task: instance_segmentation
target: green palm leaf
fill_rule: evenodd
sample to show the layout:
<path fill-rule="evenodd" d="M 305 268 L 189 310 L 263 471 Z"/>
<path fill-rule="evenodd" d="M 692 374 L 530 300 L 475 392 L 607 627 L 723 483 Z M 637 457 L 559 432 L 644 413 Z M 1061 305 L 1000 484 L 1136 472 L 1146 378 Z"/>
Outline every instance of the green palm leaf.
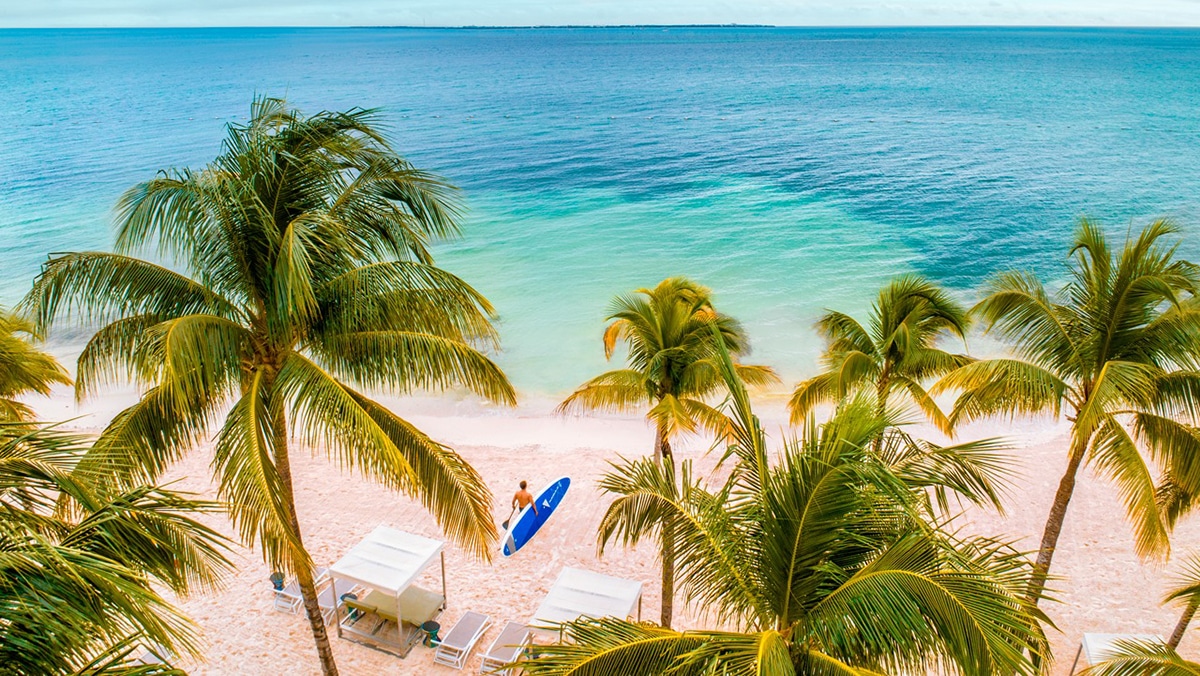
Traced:
<path fill-rule="evenodd" d="M 0 423 L 0 604 L 4 619 L 0 624 L 0 671 L 19 674 L 122 673 L 128 670 L 119 657 L 131 641 L 144 639 L 196 656 L 198 644 L 193 625 L 163 599 L 156 588 L 166 588 L 181 596 L 218 587 L 231 567 L 224 538 L 192 517 L 196 514 L 216 511 L 218 505 L 155 486 L 142 486 L 113 494 L 108 484 L 90 482 L 73 468 L 87 449 L 87 438 L 43 425 Z"/>
<path fill-rule="evenodd" d="M 1173 649 L 1159 643 L 1148 643 L 1133 641 L 1119 641 L 1113 646 L 1119 651 L 1117 655 L 1082 671 L 1080 676 L 1200 676 L 1200 664 L 1186 660 Z"/>

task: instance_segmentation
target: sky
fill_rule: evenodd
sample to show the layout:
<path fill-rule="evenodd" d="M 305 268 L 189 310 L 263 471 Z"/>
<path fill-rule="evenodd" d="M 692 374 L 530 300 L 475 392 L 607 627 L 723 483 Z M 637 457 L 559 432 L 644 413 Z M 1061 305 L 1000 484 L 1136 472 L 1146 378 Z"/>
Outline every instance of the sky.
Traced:
<path fill-rule="evenodd" d="M 570 3 L 529 0 L 0 0 L 0 27 L 149 26 L 327 26 L 376 25 L 454 26 L 469 25 L 498 26 L 508 25 L 753 23 L 802 26 L 870 25 L 1051 25 L 1124 26 L 1200 26 L 1200 0 L 673 0 L 576 0 Z"/>

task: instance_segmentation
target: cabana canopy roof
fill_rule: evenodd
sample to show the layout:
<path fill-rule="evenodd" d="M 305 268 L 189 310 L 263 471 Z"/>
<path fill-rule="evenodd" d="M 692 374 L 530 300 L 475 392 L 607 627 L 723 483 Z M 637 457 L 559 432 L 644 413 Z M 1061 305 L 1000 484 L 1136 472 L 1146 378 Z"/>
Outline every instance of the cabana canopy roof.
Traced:
<path fill-rule="evenodd" d="M 1081 650 L 1087 665 L 1092 666 L 1116 656 L 1119 651 L 1119 644 L 1123 642 L 1132 642 L 1158 644 L 1164 644 L 1163 639 L 1159 635 L 1145 634 L 1122 634 L 1084 633 L 1081 642 Z"/>
<path fill-rule="evenodd" d="M 574 621 L 582 617 L 594 618 L 611 617 L 622 619 L 632 617 L 640 599 L 643 586 L 641 582 L 614 577 L 580 569 L 564 567 L 555 583 L 533 617 L 533 624 L 556 624 Z"/>
<path fill-rule="evenodd" d="M 331 576 L 352 581 L 388 594 L 397 595 L 411 584 L 442 552 L 445 543 L 380 525 L 344 556 L 330 567 Z"/>

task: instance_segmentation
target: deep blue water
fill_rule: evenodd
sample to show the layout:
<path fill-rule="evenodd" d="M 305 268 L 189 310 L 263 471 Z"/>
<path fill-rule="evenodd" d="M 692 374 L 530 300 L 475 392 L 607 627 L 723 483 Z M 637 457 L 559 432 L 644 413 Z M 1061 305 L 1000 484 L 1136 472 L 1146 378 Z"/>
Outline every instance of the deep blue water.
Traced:
<path fill-rule="evenodd" d="M 109 246 L 111 205 L 125 188 L 167 166 L 201 166 L 219 151 L 225 123 L 245 118 L 255 93 L 285 96 L 302 110 L 381 107 L 399 150 L 463 187 L 471 210 L 465 239 L 440 248 L 440 260 L 485 292 L 499 308 L 505 350 L 499 359 L 526 391 L 561 392 L 604 367 L 599 337 L 608 298 L 673 274 L 689 274 L 716 289 L 719 306 L 744 320 L 757 344 L 756 356 L 793 378 L 812 371 L 818 346 L 810 325 L 824 306 L 861 312 L 878 286 L 894 273 L 919 270 L 970 296 L 976 283 L 998 268 L 1030 267 L 1052 279 L 1061 274 L 1066 242 L 1080 214 L 1101 218 L 1117 235 L 1154 217 L 1171 217 L 1189 232 L 1184 251 L 1200 256 L 1200 124 L 1200 30 L 922 29 L 644 29 L 500 30 L 284 29 L 0 31 L 0 124 L 5 132 L 0 161 L 0 302 L 16 302 L 48 252 Z"/>

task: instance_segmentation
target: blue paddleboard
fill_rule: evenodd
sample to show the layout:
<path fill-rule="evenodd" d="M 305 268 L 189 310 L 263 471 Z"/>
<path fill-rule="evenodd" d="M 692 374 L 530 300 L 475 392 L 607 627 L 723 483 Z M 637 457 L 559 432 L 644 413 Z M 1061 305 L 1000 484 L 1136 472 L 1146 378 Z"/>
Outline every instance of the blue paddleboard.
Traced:
<path fill-rule="evenodd" d="M 527 544 L 558 507 L 569 488 L 570 480 L 567 476 L 553 482 L 541 490 L 534 499 L 537 509 L 536 515 L 531 505 L 524 507 L 510 523 L 504 534 L 502 551 L 504 556 L 510 556 Z"/>

